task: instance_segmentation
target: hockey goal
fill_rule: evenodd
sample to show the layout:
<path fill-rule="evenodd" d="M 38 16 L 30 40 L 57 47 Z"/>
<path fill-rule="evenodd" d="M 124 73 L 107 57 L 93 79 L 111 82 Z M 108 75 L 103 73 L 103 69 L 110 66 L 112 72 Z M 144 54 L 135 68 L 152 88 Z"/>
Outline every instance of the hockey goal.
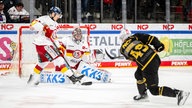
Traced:
<path fill-rule="evenodd" d="M 33 72 L 33 69 L 38 60 L 37 55 L 35 48 L 35 45 L 33 45 L 33 40 L 35 37 L 35 31 L 31 31 L 29 28 L 29 26 L 21 26 L 19 29 L 18 34 L 19 38 L 18 39 L 18 44 L 19 42 L 17 49 L 18 47 L 18 53 L 15 55 L 16 57 L 14 61 L 18 61 L 18 64 L 12 66 L 11 68 L 12 72 L 13 70 L 17 72 L 20 77 L 26 76 L 30 76 L 28 75 Z M 58 38 L 60 38 L 71 35 L 73 30 L 77 27 L 79 27 L 81 28 L 84 39 L 86 39 L 87 42 L 89 42 L 90 30 L 88 26 L 84 25 L 72 24 L 60 24 L 59 27 L 60 28 L 58 32 L 57 33 Z M 50 63 L 46 68 L 46 69 L 50 69 L 52 70 L 54 68 L 52 63 Z"/>

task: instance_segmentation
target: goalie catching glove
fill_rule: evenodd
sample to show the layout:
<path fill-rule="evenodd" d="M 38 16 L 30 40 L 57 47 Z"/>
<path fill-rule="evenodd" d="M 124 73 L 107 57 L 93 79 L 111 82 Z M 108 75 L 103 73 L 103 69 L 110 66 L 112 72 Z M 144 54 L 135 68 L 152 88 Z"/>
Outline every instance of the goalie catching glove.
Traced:
<path fill-rule="evenodd" d="M 104 58 L 104 54 L 102 50 L 100 49 L 96 49 L 92 50 L 94 51 L 94 56 L 97 62 L 98 61 L 102 61 Z"/>
<path fill-rule="evenodd" d="M 104 58 L 104 54 L 101 49 L 93 49 L 89 51 L 89 54 L 82 56 L 82 60 L 85 62 L 90 63 L 99 62 L 103 60 Z"/>
<path fill-rule="evenodd" d="M 45 32 L 45 36 L 49 38 L 51 38 L 54 30 L 51 30 L 49 26 L 48 25 L 44 25 L 43 30 Z"/>

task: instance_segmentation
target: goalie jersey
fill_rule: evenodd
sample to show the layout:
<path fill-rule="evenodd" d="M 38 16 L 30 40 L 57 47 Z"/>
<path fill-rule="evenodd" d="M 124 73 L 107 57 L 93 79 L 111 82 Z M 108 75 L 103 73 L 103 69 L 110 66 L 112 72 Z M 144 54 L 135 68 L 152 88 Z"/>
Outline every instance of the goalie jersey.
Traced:
<path fill-rule="evenodd" d="M 65 37 L 60 40 L 63 45 L 65 49 L 64 55 L 67 61 L 71 67 L 75 67 L 81 60 L 86 61 L 87 61 L 91 58 L 89 58 L 90 52 L 90 50 L 88 42 L 84 39 L 83 38 L 81 42 L 77 44 L 77 43 L 73 41 L 72 36 L 67 36 L 69 37 Z"/>

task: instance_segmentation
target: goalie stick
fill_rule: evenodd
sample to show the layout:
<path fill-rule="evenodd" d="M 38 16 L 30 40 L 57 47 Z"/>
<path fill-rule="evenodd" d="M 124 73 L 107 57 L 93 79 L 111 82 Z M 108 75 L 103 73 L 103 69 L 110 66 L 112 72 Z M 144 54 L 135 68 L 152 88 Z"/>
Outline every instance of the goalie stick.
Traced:
<path fill-rule="evenodd" d="M 69 64 L 65 58 L 59 50 L 59 49 L 53 39 L 50 38 L 50 39 L 52 42 L 55 48 L 57 54 L 63 58 L 66 63 L 67 67 L 69 68 L 72 73 L 75 73 L 71 68 Z M 92 82 L 91 81 L 85 82 L 81 82 L 80 80 L 81 85 L 92 85 Z"/>
<path fill-rule="evenodd" d="M 105 48 L 105 52 L 107 56 L 111 59 L 125 58 L 123 57 L 125 56 L 117 56 L 113 57 L 108 53 L 106 49 Z"/>

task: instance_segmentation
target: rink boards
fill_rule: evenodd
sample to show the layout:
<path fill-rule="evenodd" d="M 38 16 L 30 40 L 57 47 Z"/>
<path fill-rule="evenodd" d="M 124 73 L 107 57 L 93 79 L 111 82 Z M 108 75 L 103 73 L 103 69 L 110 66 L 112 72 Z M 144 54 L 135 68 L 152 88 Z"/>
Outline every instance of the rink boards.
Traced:
<path fill-rule="evenodd" d="M 160 56 L 162 60 L 161 66 L 192 66 L 192 25 L 190 24 L 80 24 L 80 25 L 84 25 L 90 28 L 90 34 L 89 38 L 91 47 L 93 49 L 102 49 L 104 52 L 105 48 L 109 52 L 111 56 L 115 57 L 116 56 L 121 56 L 119 50 L 121 43 L 118 36 L 120 32 L 121 29 L 125 28 L 130 30 L 133 34 L 136 33 L 147 33 L 155 36 L 159 38 L 161 42 L 165 43 L 165 50 L 160 53 L 158 53 Z M 1 29 L 0 34 L 0 52 L 1 50 L 0 57 L 0 69 L 3 70 L 10 69 L 13 57 L 13 54 L 14 50 L 16 50 L 15 45 L 16 47 L 18 43 L 19 27 L 22 26 L 27 26 L 30 24 L 2 24 L 0 28 Z M 120 67 L 134 67 L 137 65 L 133 62 L 129 61 L 127 61 L 123 58 L 119 59 L 110 60 L 105 54 L 104 60 L 100 62 L 95 63 L 95 66 L 103 68 Z M 28 29 L 22 31 L 22 35 L 31 36 L 33 36 L 33 32 L 32 32 Z M 60 30 L 62 31 L 58 31 L 58 36 L 61 37 L 65 34 L 71 34 L 71 31 L 70 31 Z M 71 25 L 77 25 L 79 24 L 60 24 L 60 26 Z M 28 45 L 29 49 L 33 45 Z M 31 58 L 32 58 L 37 55 L 32 55 Z M 29 41 L 29 37 L 28 40 L 24 40 L 22 41 Z M 50 64 L 49 67 L 52 67 L 52 64 Z M 13 44 L 15 43 L 16 45 Z"/>

